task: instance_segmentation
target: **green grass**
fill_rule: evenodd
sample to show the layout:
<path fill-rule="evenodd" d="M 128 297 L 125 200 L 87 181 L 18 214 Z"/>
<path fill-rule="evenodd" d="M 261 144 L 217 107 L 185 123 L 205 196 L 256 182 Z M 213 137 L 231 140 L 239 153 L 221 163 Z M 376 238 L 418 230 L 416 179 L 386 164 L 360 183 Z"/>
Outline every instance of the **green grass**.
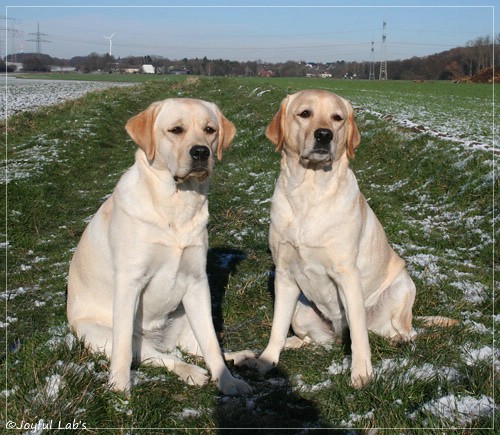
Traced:
<path fill-rule="evenodd" d="M 484 86 L 454 86 L 448 83 L 364 82 L 287 79 L 270 80 L 161 77 L 132 88 L 112 89 L 31 113 L 20 114 L 7 120 L 7 152 L 10 173 L 25 173 L 7 185 L 8 205 L 2 217 L 7 223 L 9 245 L 6 252 L 7 296 L 2 363 L 6 381 L 0 400 L 0 420 L 20 423 L 52 422 L 53 428 L 73 422 L 84 424 L 91 433 L 145 432 L 160 433 L 164 427 L 201 434 L 219 428 L 343 428 L 348 425 L 361 429 L 380 428 L 425 429 L 426 433 L 456 432 L 487 433 L 495 421 L 491 415 L 462 422 L 457 414 L 450 420 L 442 419 L 424 406 L 446 396 L 479 399 L 485 396 L 498 400 L 491 358 L 470 359 L 476 349 L 492 348 L 493 314 L 492 238 L 493 200 L 492 153 L 418 132 L 381 118 L 379 114 L 395 113 L 393 102 L 410 107 L 416 101 L 427 100 L 436 117 L 450 109 L 449 104 L 433 97 L 452 96 L 462 105 L 453 109 L 468 112 L 471 124 L 483 122 L 474 102 L 478 97 L 488 107 L 491 89 Z M 285 94 L 306 87 L 326 87 L 342 94 L 362 108 L 379 98 L 379 112 L 359 110 L 358 123 L 363 139 L 352 164 L 364 194 L 382 222 L 394 247 L 407 261 L 418 288 L 414 312 L 418 315 L 442 314 L 462 320 L 459 326 L 448 329 L 424 329 L 415 324 L 421 334 L 413 344 L 394 346 L 374 334 L 370 338 L 377 379 L 360 392 L 350 388 L 348 371 L 330 375 L 328 366 L 340 366 L 347 354 L 339 344 L 328 350 L 313 347 L 284 352 L 278 368 L 263 379 L 251 370 L 229 368 L 249 382 L 255 393 L 249 398 L 220 397 L 212 383 L 202 388 L 188 387 L 164 370 L 139 367 L 139 381 L 129 400 L 104 388 L 109 362 L 101 355 L 92 355 L 70 335 L 65 316 L 65 289 L 69 261 L 86 223 L 132 162 L 135 146 L 125 133 L 124 122 L 153 101 L 174 96 L 203 98 L 217 103 L 238 128 L 237 137 L 215 170 L 210 193 L 210 205 L 208 270 L 213 300 L 215 324 L 225 349 L 264 349 L 272 320 L 272 262 L 267 243 L 270 201 L 279 167 L 279 157 L 263 133 Z M 48 388 L 53 380 L 60 381 L 58 393 Z M 185 409 L 195 410 L 190 418 L 181 416 Z"/>

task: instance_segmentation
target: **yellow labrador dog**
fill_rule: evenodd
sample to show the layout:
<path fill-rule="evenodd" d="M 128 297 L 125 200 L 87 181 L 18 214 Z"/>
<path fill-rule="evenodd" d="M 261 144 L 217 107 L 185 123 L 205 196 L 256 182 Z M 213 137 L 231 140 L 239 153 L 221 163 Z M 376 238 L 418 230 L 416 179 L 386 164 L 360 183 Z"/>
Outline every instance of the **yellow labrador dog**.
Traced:
<path fill-rule="evenodd" d="M 389 245 L 383 228 L 360 191 L 354 174 L 349 167 L 349 158 L 353 157 L 360 140 L 351 104 L 340 96 L 321 90 L 306 90 L 288 96 L 282 103 L 278 112 L 266 130 L 267 136 L 282 153 L 281 170 L 272 201 L 270 236 L 270 245 L 276 269 L 274 316 L 269 343 L 258 359 L 248 359 L 244 364 L 257 367 L 263 374 L 277 364 L 283 347 L 298 347 L 307 342 L 326 344 L 348 327 L 352 345 L 351 383 L 359 389 L 372 378 L 371 354 L 368 337 L 368 329 L 393 340 L 409 340 L 412 335 L 412 307 L 415 296 L 415 286 L 405 268 L 405 263 Z M 296 335 L 287 339 L 290 323 Z"/>
<path fill-rule="evenodd" d="M 135 156 L 135 163 L 120 179 L 111 197 L 105 201 L 85 230 L 74 254 L 69 271 L 67 313 L 70 325 L 93 351 L 105 352 L 111 358 L 109 382 L 113 390 L 129 392 L 130 388 L 130 370 L 132 360 L 168 368 L 190 385 L 204 385 L 210 377 L 202 367 L 186 363 L 169 353 L 178 347 L 190 353 L 203 356 L 217 386 L 224 394 L 243 394 L 251 391 L 246 383 L 233 377 L 224 362 L 212 321 L 209 287 L 206 272 L 208 203 L 207 193 L 215 155 L 220 159 L 235 135 L 236 128 L 219 110 L 215 104 L 195 99 L 168 99 L 154 104 L 128 121 L 126 130 L 139 147 Z"/>

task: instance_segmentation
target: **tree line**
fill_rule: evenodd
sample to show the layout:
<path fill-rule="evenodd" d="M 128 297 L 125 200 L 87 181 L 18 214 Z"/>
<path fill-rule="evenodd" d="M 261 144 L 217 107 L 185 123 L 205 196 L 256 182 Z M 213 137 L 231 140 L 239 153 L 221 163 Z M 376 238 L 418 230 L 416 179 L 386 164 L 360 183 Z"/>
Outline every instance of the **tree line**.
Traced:
<path fill-rule="evenodd" d="M 47 55 L 21 54 L 7 56 L 7 61 L 17 60 L 23 63 L 23 71 L 50 71 L 51 66 L 73 67 L 78 71 L 85 73 L 99 71 L 113 73 L 139 68 L 144 64 L 152 64 L 158 73 L 189 73 L 194 75 L 217 76 L 263 76 L 290 77 L 319 76 L 342 78 L 350 78 L 369 79 L 370 61 L 352 62 L 342 60 L 325 63 L 316 63 L 301 61 L 291 61 L 276 63 L 257 61 L 235 61 L 224 59 L 215 59 L 201 58 L 172 60 L 157 56 L 147 56 L 116 58 L 108 54 L 102 55 L 93 53 L 87 56 L 73 58 L 69 60 L 51 58 Z M 450 80 L 476 74 L 482 69 L 495 66 L 494 61 L 498 64 L 500 57 L 500 33 L 495 36 L 495 44 L 490 36 L 479 37 L 468 42 L 466 46 L 423 57 L 413 57 L 408 59 L 387 61 L 388 79 L 415 80 Z M 376 79 L 378 77 L 380 62 L 374 64 Z"/>

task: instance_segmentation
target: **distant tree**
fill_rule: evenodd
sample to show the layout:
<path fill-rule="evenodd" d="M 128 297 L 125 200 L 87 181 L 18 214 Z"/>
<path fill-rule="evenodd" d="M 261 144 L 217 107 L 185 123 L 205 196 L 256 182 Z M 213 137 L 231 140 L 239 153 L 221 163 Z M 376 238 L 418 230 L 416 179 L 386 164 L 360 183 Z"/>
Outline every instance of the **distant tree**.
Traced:
<path fill-rule="evenodd" d="M 23 71 L 28 72 L 50 72 L 50 64 L 46 60 L 39 56 L 35 55 L 24 59 L 23 64 Z"/>
<path fill-rule="evenodd" d="M 474 40 L 468 41 L 467 46 L 470 52 L 470 57 L 471 75 L 478 72 L 482 69 L 493 66 L 493 59 L 494 55 L 493 42 L 491 37 L 488 35 L 486 36 L 479 37 Z M 496 37 L 497 41 L 499 39 L 498 34 Z"/>
<path fill-rule="evenodd" d="M 124 63 L 128 66 L 135 66 L 140 65 L 139 59 L 136 57 L 129 56 L 122 61 L 122 63 Z"/>
<path fill-rule="evenodd" d="M 103 56 L 96 53 L 92 53 L 83 60 L 79 68 L 84 71 L 82 72 L 89 73 L 95 71 L 110 71 L 113 69 L 116 62 L 114 57 L 107 54 Z"/>
<path fill-rule="evenodd" d="M 288 61 L 278 67 L 278 72 L 281 77 L 300 77 L 306 75 L 306 66 L 297 62 L 293 61 Z"/>
<path fill-rule="evenodd" d="M 495 65 L 493 66 L 497 67 L 500 66 L 500 33 L 497 33 L 496 38 L 495 36 L 494 53 Z"/>

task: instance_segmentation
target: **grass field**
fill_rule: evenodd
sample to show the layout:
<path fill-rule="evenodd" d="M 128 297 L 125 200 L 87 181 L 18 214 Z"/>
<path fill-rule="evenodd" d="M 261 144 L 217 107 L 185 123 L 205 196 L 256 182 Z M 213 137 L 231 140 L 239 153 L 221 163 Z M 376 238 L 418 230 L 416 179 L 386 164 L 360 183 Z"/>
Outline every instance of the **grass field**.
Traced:
<path fill-rule="evenodd" d="M 11 117 L 3 127 L 7 133 L 3 147 L 7 160 L 7 207 L 3 209 L 6 287 L 0 297 L 5 302 L 5 318 L 0 320 L 5 345 L 1 362 L 6 381 L 0 393 L 1 427 L 16 426 L 26 433 L 31 429 L 68 427 L 94 433 L 159 433 L 171 429 L 179 433 L 204 433 L 222 428 L 267 428 L 266 433 L 280 432 L 279 427 L 298 434 L 313 429 L 379 433 L 411 433 L 416 430 L 429 433 L 491 433 L 495 422 L 500 354 L 493 345 L 494 329 L 500 322 L 494 296 L 495 253 L 493 228 L 495 187 L 492 86 L 443 83 L 373 82 L 301 79 L 177 78 L 146 81 L 135 86 L 93 93 L 74 101 Z M 135 146 L 125 133 L 124 122 L 153 101 L 174 96 L 203 98 L 217 103 L 238 128 L 237 137 L 215 170 L 210 195 L 208 272 L 212 291 L 214 320 L 225 350 L 263 349 L 269 336 L 272 317 L 272 262 L 267 243 L 270 201 L 279 168 L 279 158 L 263 132 L 286 94 L 307 87 L 330 88 L 354 102 L 362 141 L 352 165 L 364 194 L 381 221 L 394 248 L 404 258 L 417 285 L 415 315 L 444 315 L 461 320 L 459 326 L 447 329 L 415 327 L 420 334 L 414 343 L 398 346 L 371 334 L 375 381 L 359 392 L 349 387 L 348 355 L 340 344 L 328 350 L 312 347 L 283 352 L 279 367 L 263 379 L 250 369 L 229 368 L 252 385 L 254 395 L 240 398 L 222 397 L 211 384 L 201 388 L 188 387 L 167 371 L 143 367 L 135 368 L 135 385 L 130 399 L 105 390 L 108 362 L 103 356 L 89 354 L 69 331 L 65 316 L 65 289 L 69 261 L 84 228 L 126 168 L 132 164 Z"/>

